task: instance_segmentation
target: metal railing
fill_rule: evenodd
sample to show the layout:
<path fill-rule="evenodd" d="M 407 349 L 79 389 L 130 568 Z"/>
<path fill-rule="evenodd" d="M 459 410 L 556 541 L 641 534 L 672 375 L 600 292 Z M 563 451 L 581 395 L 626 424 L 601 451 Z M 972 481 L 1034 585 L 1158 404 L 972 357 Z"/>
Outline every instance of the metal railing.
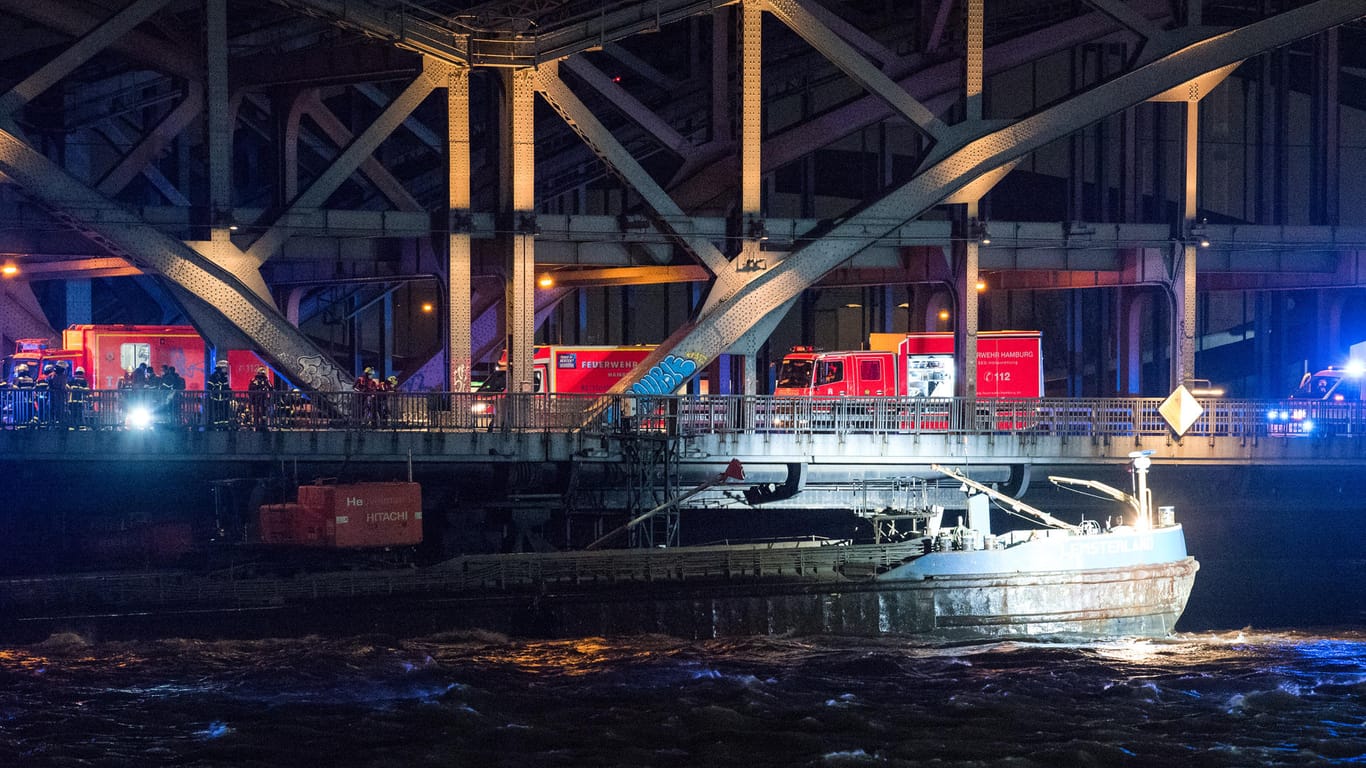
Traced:
<path fill-rule="evenodd" d="M 116 606 L 213 604 L 218 606 L 277 605 L 282 601 L 446 593 L 487 593 L 491 590 L 523 591 L 545 585 L 576 585 L 698 581 L 813 580 L 863 580 L 925 552 L 923 542 L 916 540 L 891 544 L 820 546 L 820 542 L 725 547 L 715 546 L 522 554 L 463 556 L 426 568 L 320 572 L 285 578 L 236 577 L 230 572 L 163 571 L 143 573 L 76 574 L 0 580 L 0 607 L 10 610 L 23 606 L 48 607 L 106 605 Z"/>
<path fill-rule="evenodd" d="M 711 434 L 1013 434 L 1066 437 L 1168 436 L 1173 432 L 1159 412 L 1159 398 L 938 399 L 870 397 L 810 398 L 726 395 L 697 396 L 559 395 L 480 393 L 233 392 L 220 394 L 156 389 L 80 391 L 63 398 L 39 389 L 0 389 L 0 429 L 135 430 L 290 430 L 578 432 L 687 436 Z M 1200 400 L 1205 412 L 1185 431 L 1186 436 L 1324 438 L 1366 435 L 1366 408 L 1360 402 Z"/>

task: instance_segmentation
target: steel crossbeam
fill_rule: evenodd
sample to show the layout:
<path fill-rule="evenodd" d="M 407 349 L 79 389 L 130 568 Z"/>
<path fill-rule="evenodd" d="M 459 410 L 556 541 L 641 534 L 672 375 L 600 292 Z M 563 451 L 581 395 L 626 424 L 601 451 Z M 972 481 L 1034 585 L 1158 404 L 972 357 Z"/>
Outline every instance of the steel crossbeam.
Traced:
<path fill-rule="evenodd" d="M 446 64 L 432 59 L 424 59 L 424 71 L 405 88 L 369 127 L 358 136 L 311 186 L 297 197 L 286 211 L 279 216 L 268 230 L 249 247 L 247 254 L 258 263 L 263 263 L 276 253 L 293 234 L 290 224 L 293 216 L 321 207 L 327 199 L 378 147 L 438 85 L 445 86 Z"/>
<path fill-rule="evenodd" d="M 101 245 L 111 254 L 158 273 L 191 292 L 212 302 L 231 323 L 251 334 L 262 350 L 280 365 L 292 379 L 314 390 L 338 390 L 350 384 L 350 378 L 278 312 L 272 304 L 260 297 L 229 272 L 180 241 L 137 220 L 131 212 L 89 188 L 9 131 L 0 130 L 0 172 L 26 189 L 29 195 L 49 208 L 50 213 Z"/>
<path fill-rule="evenodd" d="M 640 164 L 612 135 L 559 77 L 556 65 L 546 65 L 536 71 L 537 87 L 547 101 L 565 121 L 584 141 L 596 153 L 639 194 L 654 216 L 658 226 L 714 273 L 720 274 L 726 271 L 728 260 L 710 241 L 693 233 L 687 216 Z"/>
<path fill-rule="evenodd" d="M 677 332 L 615 387 L 623 392 L 668 356 L 686 358 L 700 367 L 715 359 L 767 313 L 781 307 L 831 270 L 892 229 L 868 232 L 869 221 L 910 221 L 986 173 L 1115 112 L 1143 102 L 1179 84 L 1265 51 L 1361 17 L 1364 9 L 1359 0 L 1323 0 L 1241 28 L 1211 36 L 1167 53 L 1055 106 L 1003 128 L 992 127 L 928 165 L 916 177 L 837 224 L 820 239 L 791 253 L 785 260 L 751 280 L 728 299 Z"/>

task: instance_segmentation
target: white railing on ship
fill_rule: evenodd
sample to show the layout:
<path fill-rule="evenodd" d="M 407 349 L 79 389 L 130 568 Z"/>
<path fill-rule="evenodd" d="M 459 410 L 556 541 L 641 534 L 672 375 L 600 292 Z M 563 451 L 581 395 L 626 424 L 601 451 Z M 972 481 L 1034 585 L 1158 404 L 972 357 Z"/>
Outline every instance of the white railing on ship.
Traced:
<path fill-rule="evenodd" d="M 1160 398 L 939 399 L 867 397 L 814 398 L 720 395 L 701 396 L 543 395 L 491 393 L 367 393 L 235 392 L 218 394 L 175 390 L 97 390 L 58 394 L 30 389 L 4 388 L 0 390 L 0 429 L 122 430 L 127 429 L 365 431 L 518 431 L 621 433 L 648 435 L 751 434 L 914 434 L 918 433 L 1009 434 L 1069 437 L 1164 436 L 1171 432 L 1158 410 Z M 1366 410 L 1362 403 L 1201 399 L 1204 411 L 1185 435 L 1241 438 L 1270 436 L 1325 437 L 1366 435 Z"/>

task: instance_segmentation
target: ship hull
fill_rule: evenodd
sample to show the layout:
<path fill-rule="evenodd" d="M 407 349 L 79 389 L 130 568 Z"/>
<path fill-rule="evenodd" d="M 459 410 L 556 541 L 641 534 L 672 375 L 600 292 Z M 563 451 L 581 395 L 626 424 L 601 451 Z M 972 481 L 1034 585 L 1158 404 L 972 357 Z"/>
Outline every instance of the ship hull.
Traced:
<path fill-rule="evenodd" d="M 1141 534 L 1037 537 L 1003 549 L 909 554 L 918 544 L 793 547 L 736 546 L 461 558 L 442 567 L 362 573 L 324 573 L 272 579 L 225 580 L 181 573 L 12 581 L 0 594 L 0 604 L 12 626 L 0 621 L 0 632 L 97 628 L 106 636 L 124 624 L 134 634 L 169 633 L 266 635 L 328 630 L 330 621 L 343 630 L 417 633 L 469 627 L 544 638 L 651 632 L 699 639 L 765 634 L 821 634 L 909 636 L 948 641 L 1051 636 L 1085 639 L 1170 635 L 1186 604 L 1199 565 L 1186 552 L 1180 526 Z"/>
<path fill-rule="evenodd" d="M 523 606 L 519 617 L 547 634 L 566 636 L 585 634 L 653 632 L 690 637 L 722 637 L 764 634 L 836 634 L 866 636 L 924 636 L 946 641 L 1051 636 L 1086 638 L 1170 635 L 1184 609 L 1199 565 L 1189 556 L 1177 562 L 1107 569 L 1019 574 L 981 574 L 912 581 L 758 583 L 749 585 L 715 585 L 685 589 L 678 586 L 549 591 Z"/>

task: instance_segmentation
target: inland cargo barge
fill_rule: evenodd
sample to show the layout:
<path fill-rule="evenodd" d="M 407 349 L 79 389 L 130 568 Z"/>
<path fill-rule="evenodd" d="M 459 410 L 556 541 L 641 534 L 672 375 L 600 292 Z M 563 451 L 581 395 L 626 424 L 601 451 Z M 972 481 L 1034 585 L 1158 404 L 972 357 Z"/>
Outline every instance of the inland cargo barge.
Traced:
<path fill-rule="evenodd" d="M 1119 502 L 1120 515 L 1099 512 L 1072 524 L 974 481 L 955 469 L 937 468 L 968 493 L 966 520 L 943 526 L 943 508 L 928 508 L 904 517 L 898 536 L 867 544 L 816 540 L 658 548 L 460 556 L 431 566 L 301 573 L 258 577 L 188 570 L 14 579 L 0 584 L 0 634 L 36 637 L 59 630 L 111 634 L 255 635 L 321 631 L 431 632 L 465 627 L 548 637 L 652 632 L 691 637 L 820 633 L 917 636 L 947 641 L 1021 637 L 1074 637 L 1163 636 L 1172 632 L 1186 605 L 1199 564 L 1186 552 L 1183 530 L 1170 507 L 1154 508 L 1146 480 L 1150 458 L 1134 455 L 1132 494 L 1089 480 L 1050 478 L 1057 484 Z M 990 527 L 991 502 L 1015 515 L 1032 519 L 1032 528 L 996 533 Z"/>

